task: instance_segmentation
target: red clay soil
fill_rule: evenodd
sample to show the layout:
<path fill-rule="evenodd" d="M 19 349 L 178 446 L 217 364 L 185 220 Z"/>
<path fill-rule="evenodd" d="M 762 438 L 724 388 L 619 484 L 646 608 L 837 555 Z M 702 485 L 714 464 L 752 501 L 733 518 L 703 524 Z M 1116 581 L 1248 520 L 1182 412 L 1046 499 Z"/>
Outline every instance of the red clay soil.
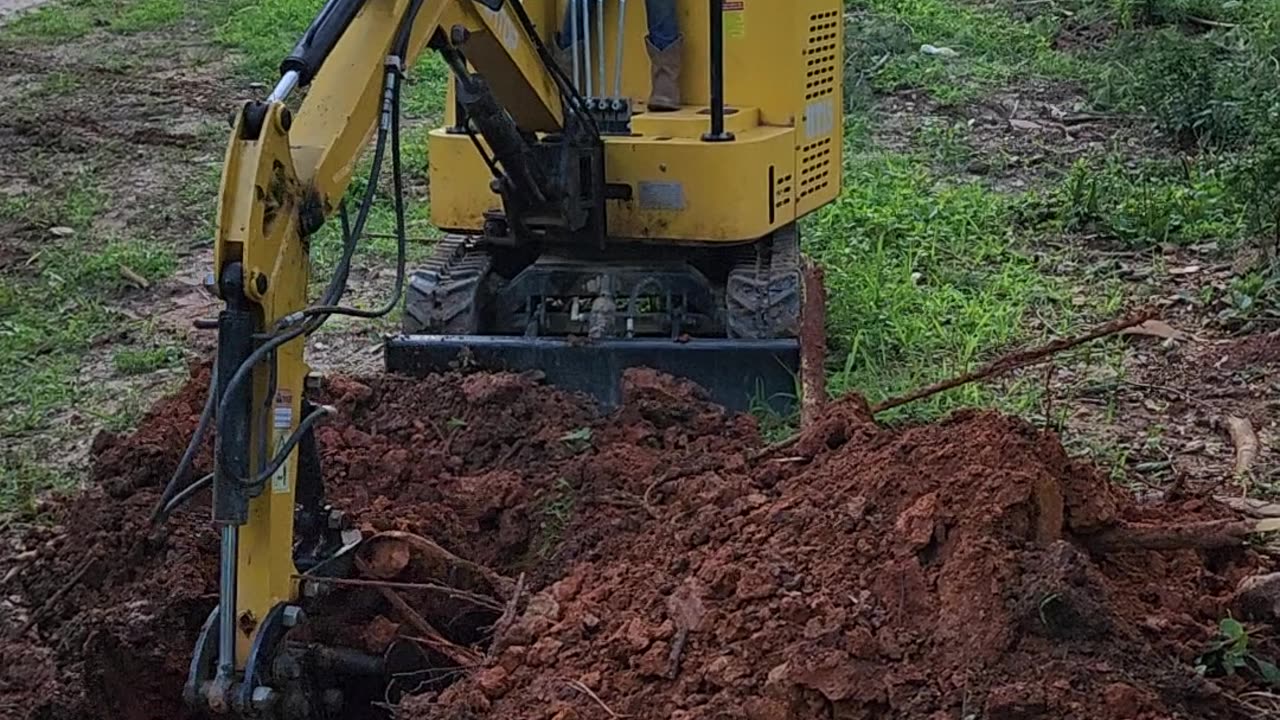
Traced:
<path fill-rule="evenodd" d="M 479 623 L 452 623 L 438 597 L 405 595 L 424 616 L 489 660 L 460 681 L 422 684 L 400 702 L 400 716 L 425 720 L 568 720 L 579 718 L 807 720 L 811 718 L 1244 718 L 1230 696 L 1239 685 L 1203 679 L 1192 670 L 1239 579 L 1259 570 L 1259 559 L 1247 549 L 1090 554 L 1086 537 L 1118 523 L 1218 519 L 1223 509 L 1197 499 L 1140 506 L 1093 470 L 1066 457 L 1056 437 L 995 413 L 962 413 L 938 424 L 898 429 L 878 427 L 855 402 L 843 402 L 783 457 L 752 459 L 761 443 L 751 418 L 726 416 L 687 386 L 650 373 L 635 373 L 622 411 L 603 418 L 586 402 L 515 375 L 448 375 L 421 380 L 333 378 L 321 394 L 341 415 L 318 432 L 330 497 L 368 531 L 407 530 L 512 578 L 524 573 L 528 590 L 516 619 L 491 636 Z M 180 693 L 192 642 L 216 594 L 216 536 L 200 503 L 176 516 L 164 533 L 147 534 L 146 518 L 199 416 L 207 374 L 198 374 L 187 389 L 157 406 L 132 436 L 100 439 L 90 490 L 44 509 L 51 523 L 0 538 L 0 664 L 0 718 L 183 718 Z M 403 619 L 372 589 L 342 590 L 339 616 L 312 613 L 316 632 L 379 653 L 401 633 Z M 49 600 L 82 567 L 84 577 L 60 598 Z M 207 472 L 207 448 L 194 473 Z"/>

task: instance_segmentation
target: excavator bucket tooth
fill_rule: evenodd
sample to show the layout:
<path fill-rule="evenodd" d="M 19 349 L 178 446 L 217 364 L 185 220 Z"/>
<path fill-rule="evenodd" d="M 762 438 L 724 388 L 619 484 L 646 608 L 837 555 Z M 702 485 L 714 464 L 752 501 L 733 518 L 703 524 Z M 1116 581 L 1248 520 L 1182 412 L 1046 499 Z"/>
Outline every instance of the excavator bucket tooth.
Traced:
<path fill-rule="evenodd" d="M 744 411 L 766 406 L 780 413 L 791 413 L 797 405 L 800 347 L 796 339 L 747 340 L 694 338 L 683 342 L 666 339 L 611 339 L 588 342 L 575 340 L 497 336 L 400 335 L 389 338 L 384 352 L 388 371 L 413 376 L 458 369 L 477 369 L 495 371 L 540 371 L 550 385 L 591 395 L 605 408 L 617 407 L 623 400 L 622 373 L 629 368 L 648 368 L 691 380 L 706 390 L 713 401 L 731 410 Z"/>

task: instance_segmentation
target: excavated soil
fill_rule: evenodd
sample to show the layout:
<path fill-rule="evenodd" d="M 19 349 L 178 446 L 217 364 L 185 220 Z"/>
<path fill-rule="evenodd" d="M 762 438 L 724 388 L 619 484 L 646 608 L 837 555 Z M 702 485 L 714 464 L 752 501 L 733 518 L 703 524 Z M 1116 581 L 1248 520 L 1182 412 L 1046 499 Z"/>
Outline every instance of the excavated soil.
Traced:
<path fill-rule="evenodd" d="M 811 718 L 1245 718 L 1233 698 L 1244 678 L 1206 679 L 1193 671 L 1240 579 L 1264 569 L 1249 549 L 1101 552 L 1089 537 L 1124 524 L 1186 522 L 1227 517 L 1217 504 L 1191 497 L 1140 505 L 1088 466 L 1067 458 L 1056 436 L 994 412 L 964 412 L 937 424 L 903 428 L 878 427 L 855 400 L 840 402 L 793 447 L 763 458 L 752 418 L 726 416 L 687 385 L 643 371 L 631 375 L 624 409 L 601 417 L 589 403 L 516 375 L 446 375 L 420 380 L 331 378 L 319 395 L 341 413 L 318 433 L 331 500 L 367 532 L 408 531 L 523 584 L 511 617 L 407 590 L 403 597 L 452 641 L 484 659 L 464 673 L 437 651 L 420 653 L 431 667 L 387 690 L 401 717 L 428 720 L 568 720 L 580 718 L 807 720 Z M 185 718 L 180 692 L 194 638 L 216 595 L 216 536 L 207 519 L 206 497 L 176 516 L 164 532 L 148 532 L 147 517 L 200 414 L 208 371 L 201 369 L 183 391 L 157 405 L 133 435 L 97 439 L 91 489 L 42 509 L 46 522 L 9 531 L 0 552 L 0 718 Z M 414 631 L 374 588 L 338 591 L 311 613 L 315 635 L 390 657 Z M 208 471 L 207 446 L 194 472 Z"/>

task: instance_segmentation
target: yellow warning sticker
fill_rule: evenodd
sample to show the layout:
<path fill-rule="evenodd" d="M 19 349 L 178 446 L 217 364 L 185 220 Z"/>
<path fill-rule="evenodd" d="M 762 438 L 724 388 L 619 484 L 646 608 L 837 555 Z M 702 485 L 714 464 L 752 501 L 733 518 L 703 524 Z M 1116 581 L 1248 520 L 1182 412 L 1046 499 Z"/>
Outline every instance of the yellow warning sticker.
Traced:
<path fill-rule="evenodd" d="M 724 30 L 726 38 L 739 39 L 746 37 L 745 0 L 722 0 L 722 7 L 724 22 Z"/>

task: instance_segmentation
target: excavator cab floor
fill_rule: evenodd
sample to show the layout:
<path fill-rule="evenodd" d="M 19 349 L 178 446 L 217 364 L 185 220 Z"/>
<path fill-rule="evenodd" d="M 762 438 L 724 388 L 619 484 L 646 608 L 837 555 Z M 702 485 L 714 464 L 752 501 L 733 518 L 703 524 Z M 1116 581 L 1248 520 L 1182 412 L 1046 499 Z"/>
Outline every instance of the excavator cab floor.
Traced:
<path fill-rule="evenodd" d="M 797 339 L 754 340 L 694 338 L 680 341 L 652 338 L 587 340 L 504 336 L 399 335 L 388 338 L 385 349 L 386 367 L 390 372 L 413 376 L 466 368 L 496 371 L 540 371 L 550 385 L 591 395 L 606 409 L 619 406 L 623 400 L 623 372 L 630 368 L 648 368 L 690 380 L 705 389 L 713 401 L 732 411 L 746 411 L 766 407 L 783 414 L 791 413 L 797 405 L 800 347 Z"/>

